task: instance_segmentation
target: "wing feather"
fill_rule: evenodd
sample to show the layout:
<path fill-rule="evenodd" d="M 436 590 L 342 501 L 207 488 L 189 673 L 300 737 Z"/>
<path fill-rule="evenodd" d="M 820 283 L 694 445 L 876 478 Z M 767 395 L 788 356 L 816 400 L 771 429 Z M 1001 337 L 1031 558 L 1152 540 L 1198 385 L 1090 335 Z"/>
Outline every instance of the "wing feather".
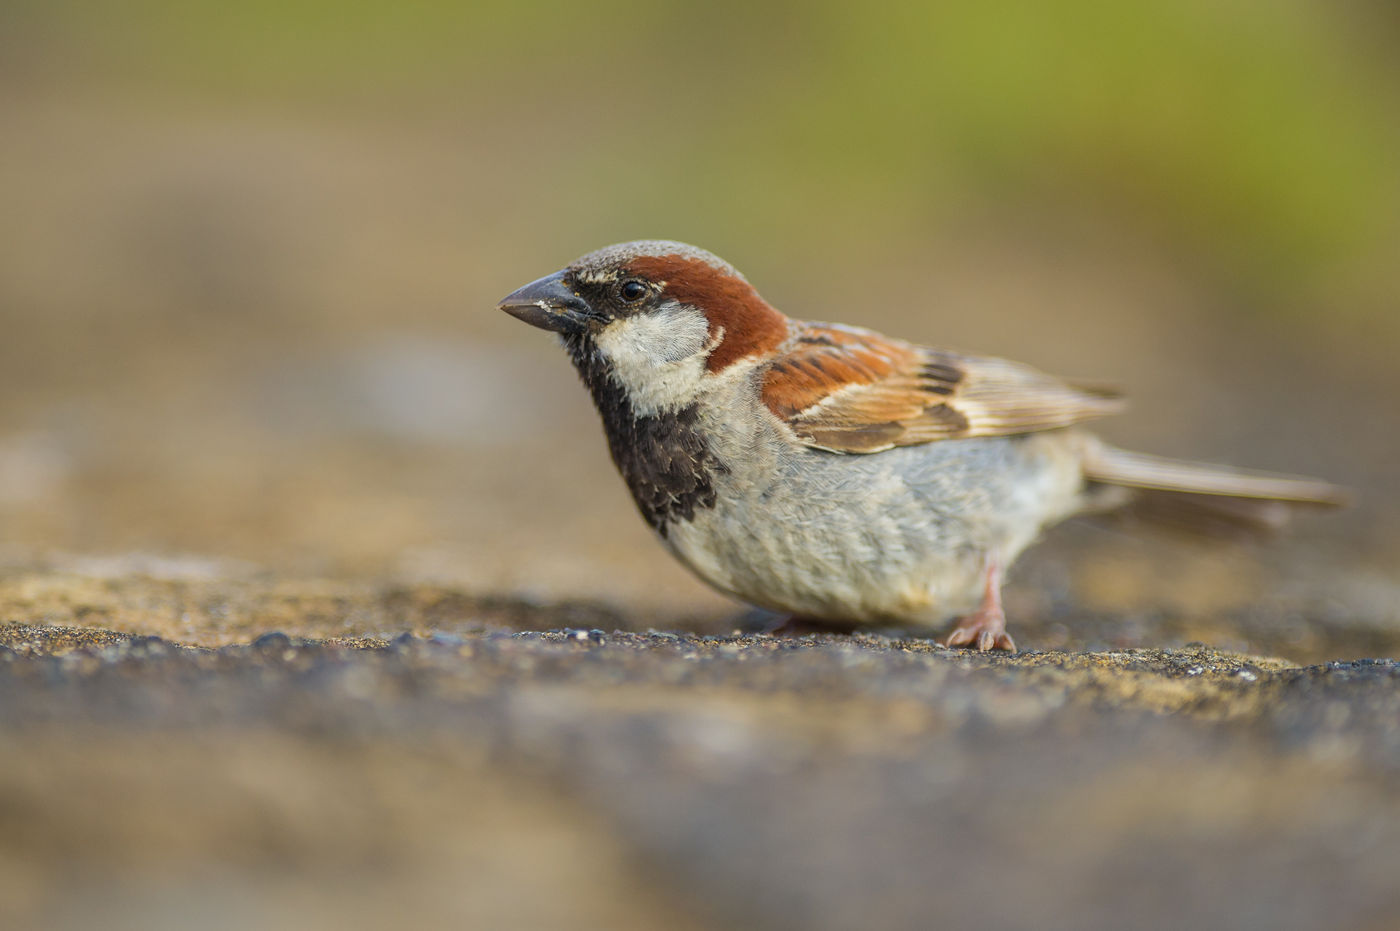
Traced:
<path fill-rule="evenodd" d="M 863 453 L 954 438 L 1009 435 L 1059 428 L 1116 412 L 1124 405 L 1111 389 L 1071 384 L 1015 362 L 922 347 L 856 328 L 822 324 L 804 324 L 763 375 L 762 395 L 767 406 L 807 444 L 837 452 Z"/>

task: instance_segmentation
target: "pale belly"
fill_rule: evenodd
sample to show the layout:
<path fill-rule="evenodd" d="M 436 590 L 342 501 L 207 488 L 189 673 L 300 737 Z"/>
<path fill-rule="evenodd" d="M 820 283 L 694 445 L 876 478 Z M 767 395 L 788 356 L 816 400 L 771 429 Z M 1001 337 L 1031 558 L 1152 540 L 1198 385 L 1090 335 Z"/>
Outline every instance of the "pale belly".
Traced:
<path fill-rule="evenodd" d="M 982 596 L 988 567 L 994 562 L 1004 570 L 1044 527 L 1078 510 L 1082 482 L 1075 433 L 1057 432 L 1021 437 L 946 441 L 866 455 L 838 455 L 816 450 L 782 451 L 770 458 L 767 468 L 726 475 L 718 485 L 716 506 L 668 527 L 665 542 L 681 561 L 713 586 L 764 608 L 806 617 L 857 622 L 933 625 L 976 608 Z"/>

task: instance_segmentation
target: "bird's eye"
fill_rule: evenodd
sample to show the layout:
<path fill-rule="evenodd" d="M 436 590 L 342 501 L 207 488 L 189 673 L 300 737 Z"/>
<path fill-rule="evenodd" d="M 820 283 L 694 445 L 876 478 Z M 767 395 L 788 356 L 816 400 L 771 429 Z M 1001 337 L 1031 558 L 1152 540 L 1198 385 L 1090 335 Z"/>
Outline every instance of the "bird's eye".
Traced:
<path fill-rule="evenodd" d="M 619 295 L 624 302 L 630 303 L 634 303 L 640 300 L 648 294 L 648 288 L 644 283 L 635 279 L 631 279 L 623 282 L 619 287 Z"/>

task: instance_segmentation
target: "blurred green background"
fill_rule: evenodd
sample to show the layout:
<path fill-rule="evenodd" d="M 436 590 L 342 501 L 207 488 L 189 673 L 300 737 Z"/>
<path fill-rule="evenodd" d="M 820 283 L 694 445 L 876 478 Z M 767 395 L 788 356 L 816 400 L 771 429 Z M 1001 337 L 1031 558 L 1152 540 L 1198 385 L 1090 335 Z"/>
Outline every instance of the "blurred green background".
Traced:
<path fill-rule="evenodd" d="M 1104 426 L 1113 439 L 1157 451 L 1323 475 L 1359 487 L 1368 506 L 1304 529 L 1387 567 L 1400 564 L 1395 497 L 1400 389 L 1400 11 L 1387 0 L 907 3 L 397 3 L 8 0 L 0 14 L 0 320 L 0 537 L 12 562 L 48 552 L 198 554 L 304 571 L 432 579 L 475 587 L 727 609 L 658 552 L 612 473 L 588 400 L 550 341 L 492 310 L 499 296 L 604 243 L 646 236 L 687 239 L 729 258 L 788 314 L 880 327 L 912 339 L 1019 358 L 1062 374 L 1122 382 L 1136 399 L 1135 414 Z"/>

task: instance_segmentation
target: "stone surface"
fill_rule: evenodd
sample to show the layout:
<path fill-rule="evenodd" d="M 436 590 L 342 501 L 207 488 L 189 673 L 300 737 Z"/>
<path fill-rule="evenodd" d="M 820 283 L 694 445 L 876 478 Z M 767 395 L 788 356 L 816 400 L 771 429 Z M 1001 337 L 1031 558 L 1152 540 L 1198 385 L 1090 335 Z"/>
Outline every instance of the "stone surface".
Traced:
<path fill-rule="evenodd" d="M 378 927 L 395 924 L 552 928 L 1391 928 L 1400 898 L 1400 666 L 1388 659 L 1306 664 L 1200 646 L 980 656 L 884 635 L 787 638 L 633 630 L 647 620 L 591 605 L 537 605 L 437 589 L 209 578 L 197 582 L 37 571 L 8 577 L 0 596 L 0 796 L 0 922 L 9 927 Z"/>

